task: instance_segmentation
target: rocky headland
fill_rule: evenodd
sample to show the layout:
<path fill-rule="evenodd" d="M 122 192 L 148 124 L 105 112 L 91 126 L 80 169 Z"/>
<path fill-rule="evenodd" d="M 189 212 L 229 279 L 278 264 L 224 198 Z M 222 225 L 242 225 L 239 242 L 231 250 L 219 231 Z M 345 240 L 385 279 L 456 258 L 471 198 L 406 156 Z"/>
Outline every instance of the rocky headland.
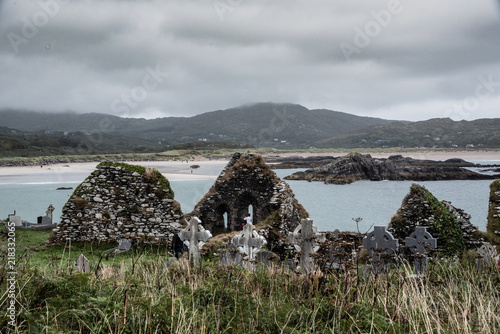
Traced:
<path fill-rule="evenodd" d="M 479 180 L 500 178 L 500 174 L 482 173 L 471 170 L 472 168 L 477 169 L 482 166 L 456 158 L 443 161 L 425 160 L 419 160 L 399 155 L 390 156 L 389 158 L 372 158 L 370 154 L 351 153 L 345 156 L 337 158 L 325 165 L 309 169 L 303 172 L 297 172 L 284 178 L 287 180 L 296 180 L 319 181 L 329 184 L 347 184 L 361 180 L 369 180 L 374 181 L 389 180 L 400 181 L 404 180 L 419 181 L 446 180 Z"/>

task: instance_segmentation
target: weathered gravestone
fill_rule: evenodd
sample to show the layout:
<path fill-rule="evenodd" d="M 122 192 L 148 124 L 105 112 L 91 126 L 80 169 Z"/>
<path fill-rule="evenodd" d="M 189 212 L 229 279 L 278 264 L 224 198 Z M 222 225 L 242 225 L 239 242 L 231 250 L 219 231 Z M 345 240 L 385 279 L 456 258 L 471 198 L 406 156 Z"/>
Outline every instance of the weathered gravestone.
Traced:
<path fill-rule="evenodd" d="M 267 242 L 264 237 L 259 235 L 255 230 L 254 224 L 247 223 L 239 234 L 233 237 L 231 243 L 235 245 L 239 250 L 243 258 L 243 266 L 248 269 L 253 269 L 253 261 L 255 260 L 255 256 Z"/>
<path fill-rule="evenodd" d="M 310 255 L 316 252 L 319 248 L 318 241 L 320 242 L 324 241 L 324 236 L 320 234 L 316 226 L 313 225 L 313 220 L 306 218 L 307 219 L 302 219 L 300 224 L 296 227 L 293 233 L 289 234 L 289 240 L 300 254 L 300 261 L 303 274 L 304 273 L 309 273 L 313 270 L 314 262 Z"/>
<path fill-rule="evenodd" d="M 274 264 L 274 260 L 278 258 L 278 256 L 272 252 L 264 250 L 259 252 L 256 255 L 256 262 L 264 265 L 267 267 L 272 267 Z"/>
<path fill-rule="evenodd" d="M 200 260 L 200 250 L 207 241 L 213 236 L 209 231 L 204 229 L 199 218 L 193 217 L 189 222 L 188 227 L 180 231 L 179 236 L 182 241 L 187 241 L 189 244 L 189 260 L 192 261 L 194 266 L 199 266 Z"/>
<path fill-rule="evenodd" d="M 495 265 L 495 263 L 497 256 L 497 252 L 496 248 L 489 243 L 487 242 L 483 242 L 483 244 L 477 251 L 478 255 L 480 256 L 476 261 L 478 272 L 481 273 L 482 271 L 482 265 L 484 264 L 487 266 L 491 266 Z"/>
<path fill-rule="evenodd" d="M 239 251 L 238 247 L 231 243 L 228 248 L 227 250 L 221 252 L 220 260 L 220 264 L 225 265 L 240 265 L 242 262 L 242 258 L 243 258 Z"/>
<path fill-rule="evenodd" d="M 393 256 L 393 254 L 397 251 L 399 244 L 397 239 L 395 239 L 391 233 L 387 231 L 385 226 L 374 226 L 374 231 L 370 232 L 363 240 L 363 245 L 373 259 L 373 272 L 376 274 L 380 273 L 386 270 L 387 263 L 387 259 Z"/>
<path fill-rule="evenodd" d="M 42 222 L 40 223 L 44 225 L 48 225 L 52 224 L 53 220 L 53 212 L 55 209 L 52 204 L 50 204 L 46 211 L 46 216 L 42 217 Z"/>
<path fill-rule="evenodd" d="M 405 244 L 410 250 L 413 254 L 414 258 L 414 271 L 415 275 L 424 275 L 427 263 L 427 256 L 429 249 L 435 249 L 437 246 L 437 239 L 432 237 L 432 236 L 428 231 L 427 233 L 426 227 L 421 226 L 417 226 L 415 230 L 409 237 L 405 238 Z"/>
<path fill-rule="evenodd" d="M 105 251 L 102 253 L 110 253 L 119 254 L 127 251 L 130 250 L 130 249 L 132 245 L 130 241 L 126 239 L 120 239 L 119 241 L 119 245 L 116 247 Z"/>
<path fill-rule="evenodd" d="M 88 273 L 90 272 L 90 263 L 88 259 L 82 254 L 80 254 L 80 255 L 75 262 L 74 267 L 75 265 L 75 272 Z"/>

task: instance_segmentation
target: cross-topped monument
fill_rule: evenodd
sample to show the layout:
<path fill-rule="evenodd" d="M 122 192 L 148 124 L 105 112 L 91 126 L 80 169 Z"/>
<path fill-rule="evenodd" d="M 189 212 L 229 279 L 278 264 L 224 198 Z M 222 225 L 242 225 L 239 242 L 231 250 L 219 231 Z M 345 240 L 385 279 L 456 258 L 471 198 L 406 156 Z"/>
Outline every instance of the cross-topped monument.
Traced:
<path fill-rule="evenodd" d="M 374 226 L 374 230 L 367 235 L 363 240 L 363 245 L 365 249 L 369 252 L 373 259 L 373 265 L 374 273 L 379 273 L 386 270 L 386 258 L 392 256 L 398 248 L 399 244 L 397 239 L 395 239 L 391 233 L 387 231 L 385 226 Z"/>
<path fill-rule="evenodd" d="M 188 227 L 180 231 L 179 236 L 182 241 L 189 241 L 189 258 L 195 266 L 199 266 L 200 254 L 199 250 L 212 236 L 211 232 L 204 229 L 199 218 L 193 217 L 189 222 Z"/>
<path fill-rule="evenodd" d="M 310 255 L 316 252 L 319 248 L 318 241 L 324 241 L 324 236 L 320 234 L 316 226 L 313 225 L 313 220 L 306 218 L 307 219 L 302 219 L 300 224 L 296 227 L 293 233 L 289 234 L 289 241 L 293 244 L 296 249 L 301 255 L 301 268 L 304 273 L 308 273 L 312 271 L 314 265 L 313 260 Z"/>
<path fill-rule="evenodd" d="M 437 239 L 432 237 L 432 236 L 426 229 L 428 228 L 421 226 L 417 226 L 414 232 L 410 234 L 410 236 L 405 238 L 405 244 L 410 250 L 414 255 L 414 273 L 417 275 L 423 275 L 425 272 L 427 261 L 427 255 L 429 249 L 435 249 L 437 246 Z"/>
<path fill-rule="evenodd" d="M 248 269 L 253 269 L 253 262 L 255 258 L 255 254 L 260 251 L 263 246 L 267 244 L 267 242 L 264 237 L 259 235 L 255 230 L 254 224 L 248 223 L 244 227 L 242 231 L 238 235 L 234 236 L 231 243 L 236 246 L 237 246 L 239 250 L 243 257 L 244 262 L 244 266 Z"/>

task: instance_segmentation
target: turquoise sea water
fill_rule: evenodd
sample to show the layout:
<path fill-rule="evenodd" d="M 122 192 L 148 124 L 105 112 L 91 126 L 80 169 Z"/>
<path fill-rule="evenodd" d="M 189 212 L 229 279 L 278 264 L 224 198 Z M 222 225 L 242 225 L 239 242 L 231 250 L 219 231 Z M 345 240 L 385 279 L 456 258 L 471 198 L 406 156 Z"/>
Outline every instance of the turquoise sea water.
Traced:
<path fill-rule="evenodd" d="M 359 217 L 363 219 L 358 226 L 363 233 L 373 225 L 387 225 L 393 215 L 398 210 L 413 181 L 359 181 L 349 185 L 326 185 L 320 182 L 288 181 L 296 197 L 309 213 L 315 224 L 321 231 L 346 230 L 356 230 L 356 225 L 352 219 Z M 50 203 L 55 207 L 54 220 L 58 223 L 62 208 L 74 190 L 55 190 L 59 187 L 76 187 L 89 173 L 67 173 L 53 178 L 41 177 L 36 175 L 22 176 L 9 176 L 0 178 L 0 217 L 5 218 L 14 211 L 24 220 L 35 223 L 38 216 L 43 216 Z M 483 181 L 438 181 L 418 182 L 432 192 L 440 200 L 451 201 L 453 205 L 464 210 L 472 216 L 471 221 L 483 231 L 486 227 L 490 180 Z M 195 180 L 187 179 L 170 181 L 175 194 L 175 199 L 179 201 L 184 212 L 190 212 L 211 186 L 225 164 L 221 162 L 220 166 L 202 167 L 194 172 L 198 174 L 213 175 L 214 179 Z M 276 170 L 277 175 L 281 178 L 297 170 Z"/>

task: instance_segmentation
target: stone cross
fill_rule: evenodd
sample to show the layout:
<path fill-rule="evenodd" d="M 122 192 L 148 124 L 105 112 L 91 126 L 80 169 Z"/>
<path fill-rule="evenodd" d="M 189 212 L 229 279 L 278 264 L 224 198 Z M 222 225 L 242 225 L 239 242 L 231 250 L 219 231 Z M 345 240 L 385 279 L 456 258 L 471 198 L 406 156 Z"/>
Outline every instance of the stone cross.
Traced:
<path fill-rule="evenodd" d="M 491 266 L 495 264 L 495 261 L 497 256 L 497 252 L 496 248 L 489 243 L 487 242 L 483 242 L 483 244 L 477 251 L 480 257 L 476 261 L 478 272 L 481 273 L 482 269 L 482 263 L 484 263 L 488 266 Z"/>
<path fill-rule="evenodd" d="M 213 236 L 209 231 L 205 230 L 201 223 L 200 218 L 194 217 L 190 220 L 187 228 L 180 231 L 179 236 L 182 241 L 189 241 L 189 258 L 195 266 L 199 266 L 200 257 L 200 253 L 199 249 Z"/>
<path fill-rule="evenodd" d="M 432 237 L 432 236 L 428 231 L 427 233 L 426 227 L 421 226 L 417 226 L 415 230 L 409 237 L 405 238 L 405 244 L 410 250 L 414 255 L 414 271 L 415 275 L 423 275 L 425 272 L 427 261 L 427 254 L 429 249 L 435 249 L 437 246 L 437 239 Z"/>
<path fill-rule="evenodd" d="M 370 232 L 363 240 L 363 245 L 365 249 L 369 252 L 373 259 L 373 269 L 376 274 L 386 270 L 386 258 L 392 255 L 398 248 L 399 244 L 397 239 L 395 239 L 391 233 L 387 231 L 385 226 L 374 226 L 374 231 Z"/>
<path fill-rule="evenodd" d="M 47 225 L 52 224 L 53 222 L 53 212 L 55 209 L 52 204 L 50 204 L 46 211 L 46 216 L 42 217 L 42 224 Z"/>
<path fill-rule="evenodd" d="M 293 244 L 297 251 L 301 253 L 301 267 L 303 273 L 309 273 L 312 271 L 314 264 L 313 259 L 309 256 L 316 252 L 319 248 L 318 241 L 324 241 L 324 236 L 320 234 L 316 226 L 313 225 L 313 220 L 306 218 L 307 219 L 302 219 L 300 224 L 296 227 L 293 233 L 288 235 L 289 241 Z"/>
<path fill-rule="evenodd" d="M 88 273 L 90 272 L 90 263 L 88 259 L 82 254 L 80 254 L 80 255 L 75 262 L 75 272 Z"/>
<path fill-rule="evenodd" d="M 253 262 L 255 259 L 255 254 L 260 251 L 263 246 L 267 244 L 267 242 L 264 237 L 259 235 L 255 230 L 254 224 L 247 223 L 242 230 L 238 235 L 234 236 L 231 243 L 238 247 L 240 252 L 243 257 L 244 262 L 244 266 L 248 269 L 253 269 Z"/>

